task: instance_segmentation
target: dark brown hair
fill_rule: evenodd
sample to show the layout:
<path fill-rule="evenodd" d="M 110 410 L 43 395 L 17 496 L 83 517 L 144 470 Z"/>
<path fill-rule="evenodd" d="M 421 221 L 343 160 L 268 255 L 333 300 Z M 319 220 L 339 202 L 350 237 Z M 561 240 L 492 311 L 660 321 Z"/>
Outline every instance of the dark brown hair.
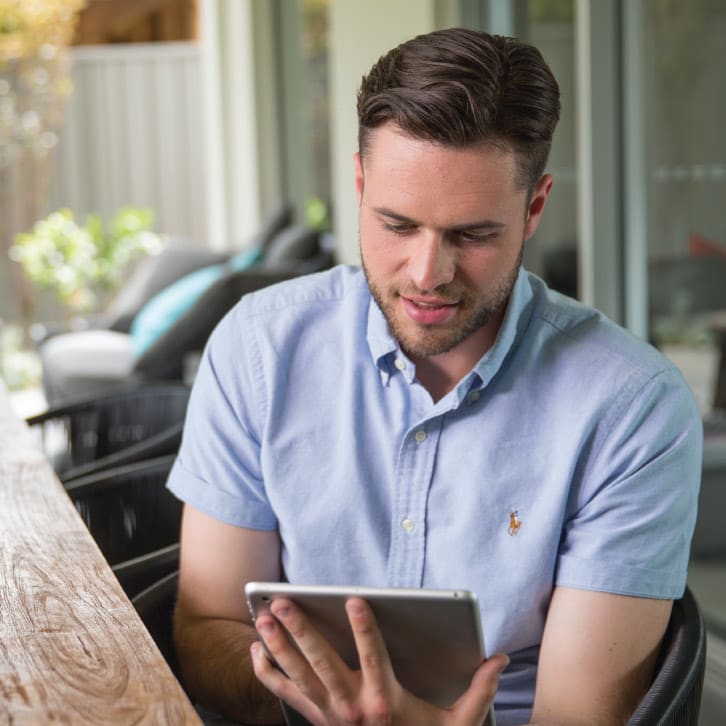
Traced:
<path fill-rule="evenodd" d="M 390 120 L 412 137 L 455 147 L 462 147 L 484 142 L 515 152 L 519 156 L 520 185 L 532 190 L 544 171 L 560 109 L 559 85 L 538 50 L 515 39 L 462 28 L 452 28 L 417 36 L 382 56 L 363 79 L 357 98 L 360 155 L 365 159 L 369 132 Z"/>

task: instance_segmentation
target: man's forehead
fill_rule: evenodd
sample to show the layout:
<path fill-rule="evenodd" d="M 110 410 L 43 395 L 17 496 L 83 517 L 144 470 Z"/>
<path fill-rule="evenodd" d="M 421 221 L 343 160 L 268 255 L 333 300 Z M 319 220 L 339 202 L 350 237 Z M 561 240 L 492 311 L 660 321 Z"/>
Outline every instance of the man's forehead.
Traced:
<path fill-rule="evenodd" d="M 361 150 L 362 161 L 364 165 L 375 156 L 380 157 L 374 152 L 383 146 L 387 149 L 394 148 L 423 148 L 428 147 L 432 150 L 439 150 L 463 154 L 484 154 L 496 156 L 501 160 L 509 159 L 516 164 L 518 160 L 518 154 L 505 140 L 494 137 L 477 141 L 464 145 L 451 144 L 438 140 L 416 135 L 405 130 L 393 122 L 390 121 L 372 129 L 368 132 L 365 148 Z"/>
<path fill-rule="evenodd" d="M 413 139 L 391 131 L 380 133 L 369 149 L 367 159 L 363 160 L 363 185 L 366 201 L 370 207 L 386 208 L 403 217 L 420 218 L 426 206 L 431 212 L 438 210 L 437 217 L 446 216 L 452 222 L 446 226 L 474 223 L 486 218 L 496 211 L 496 217 L 509 212 L 513 204 L 517 209 L 526 202 L 526 193 L 517 182 L 517 164 L 513 154 L 486 144 L 463 148 L 453 148 L 423 140 Z"/>

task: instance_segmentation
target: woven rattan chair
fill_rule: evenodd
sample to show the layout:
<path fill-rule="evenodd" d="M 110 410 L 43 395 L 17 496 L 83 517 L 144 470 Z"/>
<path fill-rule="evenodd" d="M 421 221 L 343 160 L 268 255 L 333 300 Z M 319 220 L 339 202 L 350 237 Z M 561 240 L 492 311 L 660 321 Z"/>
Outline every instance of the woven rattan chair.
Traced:
<path fill-rule="evenodd" d="M 131 587 L 144 571 L 145 563 L 148 569 L 169 567 L 175 556 L 174 550 L 160 551 L 179 543 L 182 503 L 164 486 L 175 456 L 170 455 L 107 470 L 73 480 L 66 487 L 68 493 L 104 556 L 112 566 L 126 563 L 125 568 L 119 568 Z M 142 558 L 134 564 L 128 562 Z"/>
<path fill-rule="evenodd" d="M 687 589 L 683 598 L 674 603 L 673 610 L 662 646 L 659 663 L 654 680 L 629 722 L 630 726 L 697 726 L 704 677 L 706 657 L 706 635 L 703 619 L 692 593 Z"/>
<path fill-rule="evenodd" d="M 140 617 L 174 674 L 179 678 L 179 667 L 173 637 L 173 615 L 176 599 L 178 584 L 178 571 L 174 571 L 165 576 L 132 598 L 132 602 Z"/>
<path fill-rule="evenodd" d="M 141 385 L 114 391 L 106 395 L 72 402 L 29 418 L 27 422 L 60 479 L 65 483 L 82 476 L 87 476 L 110 468 L 176 452 L 180 444 L 184 417 L 189 395 L 189 387 L 181 383 Z"/>
<path fill-rule="evenodd" d="M 123 561 L 112 566 L 112 570 L 130 599 L 167 575 L 178 570 L 180 547 L 179 543 L 175 543 L 128 560 Z"/>

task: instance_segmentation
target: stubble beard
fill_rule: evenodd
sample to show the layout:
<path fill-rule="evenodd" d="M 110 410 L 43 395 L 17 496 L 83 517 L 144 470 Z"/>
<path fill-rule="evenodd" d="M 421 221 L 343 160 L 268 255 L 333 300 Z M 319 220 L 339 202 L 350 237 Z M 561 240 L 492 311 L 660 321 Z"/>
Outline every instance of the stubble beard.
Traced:
<path fill-rule="evenodd" d="M 523 251 L 520 251 L 516 264 L 496 286 L 486 291 L 475 291 L 457 282 L 438 287 L 432 292 L 442 300 L 457 301 L 459 308 L 456 317 L 452 322 L 440 325 L 422 325 L 406 319 L 400 307 L 399 300 L 401 296 L 408 296 L 422 293 L 410 285 L 403 288 L 392 286 L 385 288 L 375 280 L 365 264 L 365 258 L 361 255 L 363 268 L 371 294 L 386 319 L 391 333 L 408 356 L 414 358 L 421 358 L 439 355 L 450 351 L 489 322 L 504 309 L 512 292 L 523 259 Z"/>

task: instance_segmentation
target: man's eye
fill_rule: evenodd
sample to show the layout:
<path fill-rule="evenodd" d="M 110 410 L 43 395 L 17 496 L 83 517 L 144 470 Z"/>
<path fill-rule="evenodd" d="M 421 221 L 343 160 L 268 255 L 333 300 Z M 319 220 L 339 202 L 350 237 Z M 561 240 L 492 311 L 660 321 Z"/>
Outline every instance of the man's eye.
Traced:
<path fill-rule="evenodd" d="M 389 223 L 383 222 L 383 228 L 397 235 L 404 235 L 412 231 L 415 228 L 411 225 L 406 223 Z"/>
<path fill-rule="evenodd" d="M 489 232 L 483 232 L 479 233 L 473 232 L 461 232 L 457 235 L 462 242 L 473 244 L 482 244 L 493 240 L 497 233 Z"/>

